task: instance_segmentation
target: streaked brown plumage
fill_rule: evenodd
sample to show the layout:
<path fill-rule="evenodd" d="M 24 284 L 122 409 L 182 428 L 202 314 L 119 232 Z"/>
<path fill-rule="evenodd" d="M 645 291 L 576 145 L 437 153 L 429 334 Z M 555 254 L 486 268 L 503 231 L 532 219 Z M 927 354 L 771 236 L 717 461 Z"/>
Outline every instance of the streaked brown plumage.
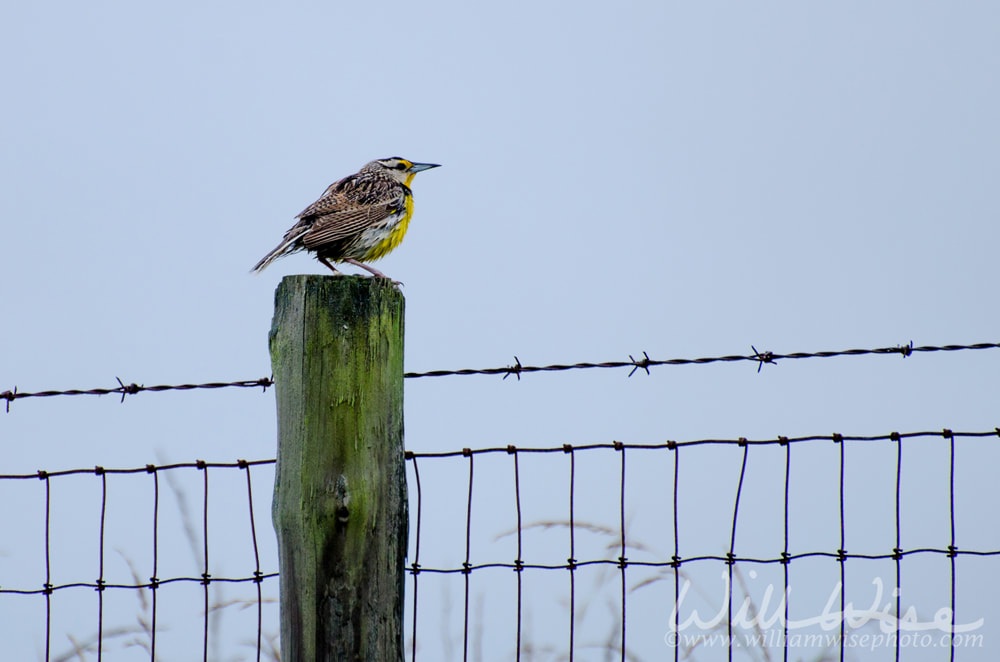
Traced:
<path fill-rule="evenodd" d="M 378 277 L 387 278 L 383 273 L 363 263 L 381 258 L 396 247 L 402 240 L 413 212 L 413 197 L 409 186 L 416 173 L 438 166 L 434 164 L 417 163 L 397 157 L 371 161 L 359 171 L 330 185 L 322 196 L 299 214 L 297 223 L 285 233 L 283 241 L 255 265 L 251 271 L 261 271 L 277 258 L 304 250 L 314 252 L 320 262 L 336 273 L 340 273 L 330 262 L 344 262 L 363 268 Z"/>

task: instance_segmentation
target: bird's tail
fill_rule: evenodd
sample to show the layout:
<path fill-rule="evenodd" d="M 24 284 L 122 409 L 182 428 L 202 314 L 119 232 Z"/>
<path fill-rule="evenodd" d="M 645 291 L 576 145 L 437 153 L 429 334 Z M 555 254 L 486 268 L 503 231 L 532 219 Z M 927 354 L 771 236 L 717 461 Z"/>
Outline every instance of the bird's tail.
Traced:
<path fill-rule="evenodd" d="M 266 268 L 269 264 L 280 257 L 303 250 L 301 246 L 297 245 L 298 241 L 306 231 L 304 228 L 301 232 L 291 233 L 290 231 L 285 237 L 281 243 L 266 255 L 251 269 L 251 272 L 259 272 Z"/>

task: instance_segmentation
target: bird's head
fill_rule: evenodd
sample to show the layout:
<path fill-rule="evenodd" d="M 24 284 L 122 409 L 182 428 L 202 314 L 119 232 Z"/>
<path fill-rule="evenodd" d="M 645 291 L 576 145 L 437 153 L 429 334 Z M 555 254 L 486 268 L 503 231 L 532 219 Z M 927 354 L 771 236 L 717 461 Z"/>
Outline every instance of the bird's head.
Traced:
<path fill-rule="evenodd" d="M 419 172 L 440 166 L 438 164 L 422 163 L 416 163 L 409 160 L 398 157 L 391 157 L 374 161 L 365 166 L 363 170 L 376 171 L 382 173 L 403 184 L 409 186 L 414 176 Z"/>

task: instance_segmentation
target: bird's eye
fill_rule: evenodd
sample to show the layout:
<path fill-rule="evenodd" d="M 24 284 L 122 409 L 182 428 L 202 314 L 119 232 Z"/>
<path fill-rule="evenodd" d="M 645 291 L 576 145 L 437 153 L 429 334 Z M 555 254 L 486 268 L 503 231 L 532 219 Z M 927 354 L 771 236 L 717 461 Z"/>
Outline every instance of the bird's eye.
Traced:
<path fill-rule="evenodd" d="M 399 163 L 394 167 L 398 170 L 404 170 L 407 168 L 406 164 L 401 162 L 402 163 Z"/>

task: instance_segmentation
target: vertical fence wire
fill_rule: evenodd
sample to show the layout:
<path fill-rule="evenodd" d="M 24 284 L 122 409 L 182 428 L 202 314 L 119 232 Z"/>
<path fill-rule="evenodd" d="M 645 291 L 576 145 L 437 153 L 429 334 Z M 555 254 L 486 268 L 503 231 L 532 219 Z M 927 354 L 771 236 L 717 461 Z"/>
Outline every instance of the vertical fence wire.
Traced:
<path fill-rule="evenodd" d="M 672 518 L 673 522 L 674 553 L 672 557 L 672 566 L 674 573 L 674 594 L 673 627 L 674 639 L 673 643 L 674 653 L 674 661 L 679 662 L 680 643 L 679 638 L 679 613 L 680 591 L 680 569 L 681 559 L 679 552 L 678 496 L 679 492 L 678 484 L 679 476 L 679 446 L 669 441 L 667 446 L 672 449 L 674 462 Z"/>
<path fill-rule="evenodd" d="M 570 545 L 570 555 L 567 561 L 570 579 L 570 608 L 569 631 L 569 651 L 568 658 L 569 662 L 573 662 L 575 637 L 575 573 L 576 569 L 575 546 L 574 503 L 575 483 L 575 457 L 572 446 L 564 445 L 564 452 L 569 453 L 570 463 L 569 500 L 569 523 Z"/>
<path fill-rule="evenodd" d="M 520 662 L 521 656 L 522 603 L 522 575 L 523 571 L 522 522 L 520 490 L 520 481 L 518 457 L 516 448 L 509 447 L 508 452 L 513 456 L 515 487 L 515 499 L 517 523 L 517 554 L 515 562 L 515 571 L 517 578 L 517 602 L 515 656 L 515 661 Z"/>
<path fill-rule="evenodd" d="M 98 662 L 102 660 L 103 648 L 103 616 L 104 574 L 104 552 L 107 494 L 107 478 L 103 468 L 96 466 L 95 471 L 101 478 L 102 489 L 100 523 L 99 542 L 99 576 L 97 580 L 98 606 L 98 622 L 97 655 Z"/>
<path fill-rule="evenodd" d="M 895 513 L 896 542 L 893 552 L 896 573 L 895 588 L 895 597 L 896 601 L 895 608 L 895 661 L 899 662 L 900 656 L 899 634 L 900 630 L 901 584 L 901 568 L 902 554 L 900 524 L 900 498 L 902 451 L 902 440 L 899 434 L 894 432 L 891 436 L 896 443 L 897 451 L 896 474 Z"/>
<path fill-rule="evenodd" d="M 152 464 L 147 466 L 147 471 L 153 475 L 153 529 L 152 533 L 153 545 L 152 575 L 150 579 L 151 602 L 150 661 L 156 662 L 157 603 L 158 587 L 158 548 L 159 492 L 158 474 Z"/>
<path fill-rule="evenodd" d="M 728 568 L 728 582 L 727 593 L 728 600 L 727 615 L 727 659 L 731 662 L 733 653 L 733 638 L 732 634 L 733 616 L 733 584 L 735 560 L 735 542 L 741 493 L 744 480 L 748 456 L 749 445 L 745 438 L 740 438 L 740 443 L 744 449 L 740 474 L 734 504 L 730 547 L 727 555 L 726 564 Z"/>
<path fill-rule="evenodd" d="M 465 582 L 464 622 L 463 645 L 463 661 L 468 662 L 469 634 L 469 600 L 471 567 L 470 558 L 473 487 L 474 468 L 473 464 L 474 456 L 470 449 L 464 449 L 463 453 L 469 458 L 469 487 L 468 492 L 465 560 L 463 564 L 463 571 Z"/>
<path fill-rule="evenodd" d="M 416 457 L 411 455 L 410 458 L 412 462 L 414 471 L 417 495 L 416 524 L 414 559 L 410 569 L 413 576 L 413 611 L 411 640 L 412 653 L 411 662 L 416 662 L 417 642 L 418 586 L 420 543 L 422 503 L 422 495 L 419 472 Z"/>
<path fill-rule="evenodd" d="M 208 662 L 209 619 L 210 615 L 209 602 L 209 585 L 210 581 L 209 566 L 208 535 L 208 507 L 209 497 L 208 468 L 205 462 L 198 460 L 198 466 L 203 472 L 203 482 L 204 486 L 203 499 L 203 528 L 204 570 L 202 576 L 202 582 L 204 589 L 203 661 Z"/>
<path fill-rule="evenodd" d="M 786 439 L 784 444 L 785 450 L 785 469 L 783 514 L 784 524 L 784 542 L 782 554 L 782 563 L 784 579 L 782 634 L 782 662 L 788 662 L 788 649 L 787 645 L 788 635 L 789 605 L 789 564 L 789 507 L 790 475 L 791 445 Z"/>
<path fill-rule="evenodd" d="M 951 616 L 949 646 L 949 662 L 954 662 L 955 656 L 955 650 L 954 643 L 956 618 L 955 614 L 956 606 L 956 559 L 955 528 L 954 482 L 955 474 L 955 437 L 950 430 L 945 430 L 946 435 L 949 439 L 950 460 L 949 465 L 949 498 L 950 532 L 949 555 L 951 575 Z"/>
<path fill-rule="evenodd" d="M 241 459 L 237 463 L 246 473 L 250 526 L 255 562 L 254 578 L 257 592 L 257 624 L 256 647 L 256 661 L 261 662 L 263 620 L 262 607 L 262 589 L 261 585 L 262 575 L 260 568 L 259 548 L 257 539 L 253 506 L 252 480 L 251 479 L 250 466 L 246 461 Z"/>
<path fill-rule="evenodd" d="M 840 521 L 840 547 L 838 551 L 838 556 L 840 575 L 840 613 L 844 615 L 846 604 L 846 576 L 845 567 L 847 555 L 846 544 L 845 499 L 845 449 L 846 443 L 840 434 L 833 434 L 833 441 L 839 445 L 839 499 Z M 839 662 L 844 662 L 845 656 L 845 619 L 841 618 L 839 626 Z"/>
<path fill-rule="evenodd" d="M 625 450 L 623 442 L 615 442 L 615 449 L 620 452 L 621 460 L 621 473 L 619 514 L 620 518 L 621 553 L 618 560 L 621 571 L 621 603 L 622 607 L 621 622 L 621 661 L 625 662 L 626 656 L 626 570 L 627 566 L 626 547 L 625 512 L 626 467 L 625 458 Z"/>
<path fill-rule="evenodd" d="M 39 476 L 45 480 L 45 558 L 46 576 L 44 590 L 46 609 L 45 640 L 45 662 L 50 662 L 51 656 L 51 597 L 53 584 L 51 578 L 50 514 L 51 510 L 51 491 L 48 473 L 40 471 Z"/>

